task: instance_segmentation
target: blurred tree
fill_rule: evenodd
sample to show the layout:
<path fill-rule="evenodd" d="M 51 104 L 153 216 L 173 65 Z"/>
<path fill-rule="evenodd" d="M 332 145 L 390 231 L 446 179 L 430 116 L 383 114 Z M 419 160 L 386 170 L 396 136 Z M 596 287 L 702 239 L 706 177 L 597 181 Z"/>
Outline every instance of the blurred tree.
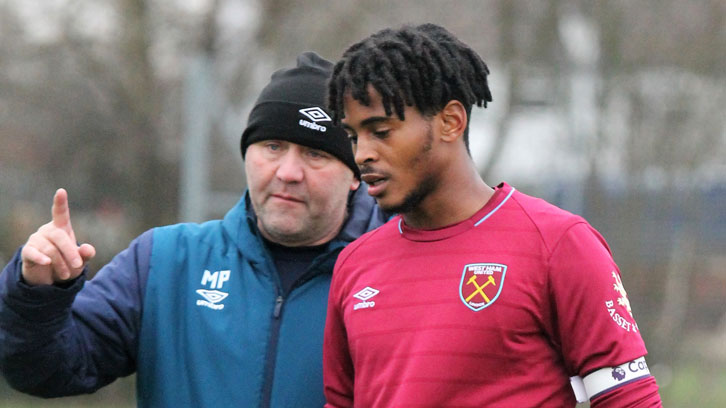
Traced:
<path fill-rule="evenodd" d="M 670 361 L 689 344 L 689 333 L 697 322 L 687 320 L 688 312 L 705 300 L 692 297 L 692 288 L 706 272 L 708 262 L 696 262 L 715 255 L 708 251 L 704 236 L 698 230 L 705 220 L 716 215 L 703 212 L 703 207 L 696 197 L 724 182 L 726 143 L 726 118 L 722 113 L 726 95 L 726 80 L 723 69 L 726 55 L 726 36 L 724 24 L 726 3 L 717 0 L 685 4 L 680 2 L 594 3 L 587 10 L 602 35 L 600 67 L 602 78 L 597 107 L 602 114 L 592 155 L 587 195 L 591 211 L 603 213 L 598 219 L 616 239 L 611 241 L 622 267 L 634 282 L 642 282 L 643 286 L 634 291 L 635 302 L 643 305 L 642 323 L 655 361 Z M 620 200 L 606 199 L 616 190 L 621 190 Z M 649 7 L 659 7 L 660 13 L 648 13 Z"/>

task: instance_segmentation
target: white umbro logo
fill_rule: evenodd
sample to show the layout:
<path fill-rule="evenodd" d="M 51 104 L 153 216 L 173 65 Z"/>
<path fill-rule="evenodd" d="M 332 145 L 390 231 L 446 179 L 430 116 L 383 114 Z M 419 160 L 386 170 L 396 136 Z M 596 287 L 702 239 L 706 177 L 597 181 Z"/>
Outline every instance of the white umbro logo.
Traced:
<path fill-rule="evenodd" d="M 378 294 L 379 290 L 374 289 L 370 287 L 367 287 L 352 296 L 359 299 L 365 301 Z"/>
<path fill-rule="evenodd" d="M 197 289 L 196 292 L 205 300 L 197 299 L 196 304 L 198 306 L 203 306 L 215 310 L 219 310 L 223 309 L 225 305 L 221 303 L 229 294 L 220 290 L 224 285 L 230 279 L 231 271 L 227 270 L 216 271 L 204 270 L 201 282 L 201 286 L 208 286 L 212 289 Z"/>
<path fill-rule="evenodd" d="M 380 291 L 376 289 L 369 287 L 365 287 L 365 288 L 352 296 L 363 301 L 354 305 L 354 310 L 365 308 L 370 308 L 375 306 L 375 301 L 367 301 L 371 298 L 377 295 Z"/>
<path fill-rule="evenodd" d="M 308 108 L 301 109 L 298 111 L 314 122 L 327 121 L 331 121 L 331 119 L 325 111 L 319 107 L 312 107 Z"/>
<path fill-rule="evenodd" d="M 221 301 L 227 297 L 228 293 L 223 292 L 215 290 L 198 289 L 196 292 L 199 294 L 209 302 L 213 303 L 217 303 Z"/>
<path fill-rule="evenodd" d="M 212 309 L 216 310 L 220 310 L 224 308 L 224 304 L 217 304 L 228 296 L 228 293 L 223 292 L 214 290 L 199 289 L 195 291 L 205 299 L 205 300 L 198 299 L 196 303 L 198 307 L 199 306 L 205 306 Z"/>

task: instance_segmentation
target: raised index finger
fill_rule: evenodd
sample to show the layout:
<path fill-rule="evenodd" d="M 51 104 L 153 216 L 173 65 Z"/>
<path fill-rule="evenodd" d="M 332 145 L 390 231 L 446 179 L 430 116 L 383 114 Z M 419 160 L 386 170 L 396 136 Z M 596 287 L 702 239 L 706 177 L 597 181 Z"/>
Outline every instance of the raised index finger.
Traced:
<path fill-rule="evenodd" d="M 61 188 L 55 192 L 52 209 L 52 221 L 55 226 L 67 230 L 71 229 L 70 213 L 68 203 L 67 191 Z"/>

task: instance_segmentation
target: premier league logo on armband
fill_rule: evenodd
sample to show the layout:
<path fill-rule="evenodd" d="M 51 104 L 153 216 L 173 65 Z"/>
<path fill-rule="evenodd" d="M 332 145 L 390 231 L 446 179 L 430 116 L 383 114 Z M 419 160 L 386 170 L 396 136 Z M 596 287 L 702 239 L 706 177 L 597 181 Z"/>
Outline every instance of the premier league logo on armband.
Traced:
<path fill-rule="evenodd" d="M 469 308 L 474 311 L 479 311 L 494 303 L 501 293 L 504 282 L 507 266 L 502 264 L 492 263 L 477 263 L 475 264 L 469 264 L 464 267 L 460 284 L 460 297 L 463 303 Z"/>
<path fill-rule="evenodd" d="M 616 367 L 612 368 L 612 378 L 618 381 L 622 381 L 625 378 L 627 374 L 623 368 L 618 366 L 619 367 Z"/>

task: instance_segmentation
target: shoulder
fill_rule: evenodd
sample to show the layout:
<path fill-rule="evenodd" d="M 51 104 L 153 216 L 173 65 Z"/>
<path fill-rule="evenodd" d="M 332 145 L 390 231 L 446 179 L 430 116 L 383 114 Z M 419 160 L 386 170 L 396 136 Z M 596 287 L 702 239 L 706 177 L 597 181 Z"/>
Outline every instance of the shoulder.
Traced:
<path fill-rule="evenodd" d="M 185 243 L 192 243 L 204 245 L 214 245 L 224 238 L 221 220 L 212 220 L 200 224 L 196 223 L 182 223 L 153 228 L 153 238 L 154 248 L 161 246 L 173 246 Z"/>
<path fill-rule="evenodd" d="M 519 206 L 524 213 L 537 225 L 550 226 L 568 226 L 585 220 L 582 217 L 554 205 L 541 198 L 531 196 L 516 190 L 512 196 L 514 203 Z"/>
<path fill-rule="evenodd" d="M 576 227 L 583 226 L 588 229 L 592 229 L 585 219 L 580 216 L 558 207 L 542 199 L 524 194 L 516 190 L 512 197 L 511 204 L 516 211 L 520 212 L 520 216 L 517 221 L 521 223 L 520 227 L 534 229 L 548 249 L 552 250 L 557 244 L 569 231 L 581 229 Z"/>
<path fill-rule="evenodd" d="M 152 230 L 159 232 L 182 235 L 193 235 L 218 230 L 221 226 L 221 220 L 212 220 L 201 223 L 180 223 L 156 227 Z"/>

